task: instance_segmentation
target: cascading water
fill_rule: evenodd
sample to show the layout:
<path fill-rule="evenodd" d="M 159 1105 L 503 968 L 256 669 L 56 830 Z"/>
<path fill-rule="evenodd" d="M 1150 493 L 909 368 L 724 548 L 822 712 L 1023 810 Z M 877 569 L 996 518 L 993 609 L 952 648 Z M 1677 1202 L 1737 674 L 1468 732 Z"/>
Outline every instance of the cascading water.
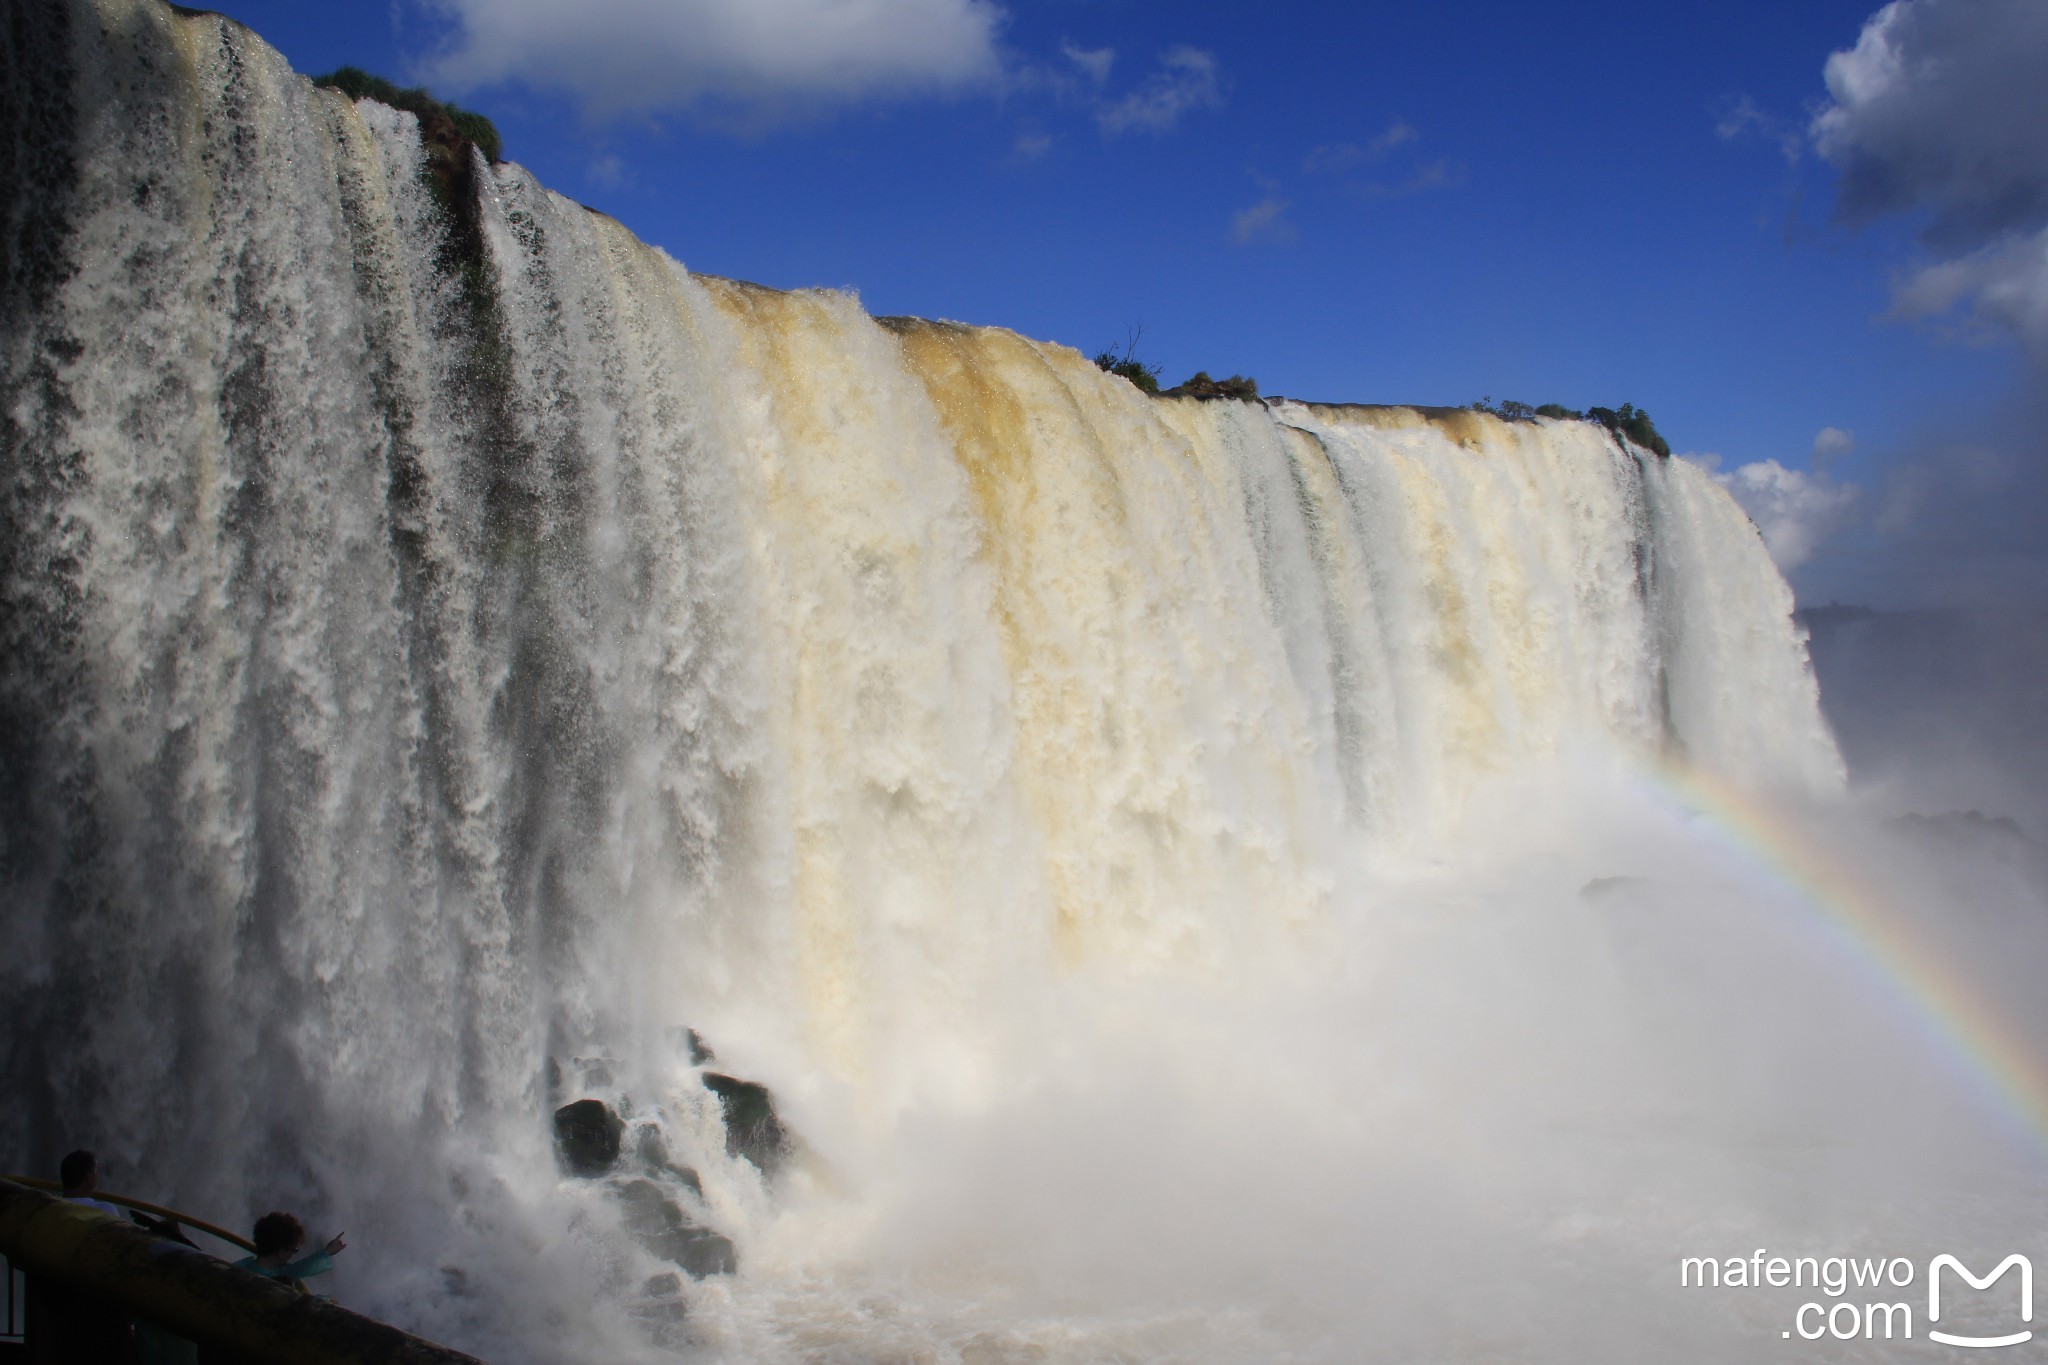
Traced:
<path fill-rule="evenodd" d="M 0 1152 L 43 1168 L 68 1144 L 96 1145 L 115 1182 L 233 1222 L 277 1204 L 353 1234 L 336 1287 L 350 1301 L 499 1359 L 1202 1360 L 1597 1355 L 1570 1332 L 1472 1325 L 1458 1295 L 1422 1291 L 1446 1257 L 1514 1286 L 1500 1313 L 1594 1281 L 1708 1204 L 1753 1208 L 1727 1136 L 1780 1095 L 1749 1069 L 1683 1053 L 1680 1014 L 1624 970 L 1582 883 L 1644 865 L 1711 884 L 1706 854 L 1620 794 L 1641 765 L 1678 756 L 1744 786 L 1826 797 L 1843 783 L 1782 583 L 1738 508 L 1703 474 L 1576 423 L 1507 424 L 1469 412 L 1148 399 L 1069 350 L 993 329 L 865 315 L 854 298 L 702 278 L 509 165 L 470 166 L 475 201 L 436 190 L 413 117 L 312 87 L 246 29 L 146 0 L 22 0 L 0 45 L 4 244 L 0 733 L 7 1057 Z M 557 1169 L 548 1113 L 582 1095 L 621 1111 L 662 1199 L 738 1241 L 742 1271 L 676 1290 L 619 1199 Z M 775 1184 L 733 1155 L 683 1031 L 775 1091 L 798 1145 Z M 1694 1121 L 1699 1200 L 1661 1191 L 1655 1135 Z M 1698 940 L 1689 1000 L 1730 978 L 1767 989 Z M 1594 1172 L 1646 1181 L 1626 1210 L 1587 1214 Z"/>

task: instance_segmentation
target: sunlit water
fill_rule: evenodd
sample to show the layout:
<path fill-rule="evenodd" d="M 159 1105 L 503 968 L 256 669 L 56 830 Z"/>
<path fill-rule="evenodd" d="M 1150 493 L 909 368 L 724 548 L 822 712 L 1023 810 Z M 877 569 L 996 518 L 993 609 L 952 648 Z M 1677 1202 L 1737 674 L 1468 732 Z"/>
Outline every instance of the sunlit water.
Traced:
<path fill-rule="evenodd" d="M 1848 796 L 1783 586 L 1751 525 L 1710 479 L 1584 426 L 1399 409 L 1149 400 L 1071 351 L 997 330 L 866 316 L 855 299 L 702 278 L 509 165 L 478 169 L 481 254 L 468 255 L 425 182 L 413 118 L 313 89 L 244 29 L 137 0 L 35 0 L 5 45 L 4 676 L 7 1105 L 0 1140 L 18 1165 L 95 1145 L 110 1181 L 234 1223 L 279 1204 L 351 1236 L 331 1289 L 345 1301 L 497 1360 L 1050 1361 L 1838 1359 L 1904 1347 L 1782 1337 L 1810 1290 L 1679 1290 L 1682 1256 L 2002 1256 L 2040 1226 L 2042 1151 L 2022 1092 L 1983 1083 L 1950 1022 L 1911 999 L 1920 961 L 1877 961 L 1670 774 L 1706 771 L 1826 866 L 1853 868 L 2025 1038 L 2042 925 L 2038 849 L 1888 833 Z M 738 1245 L 741 1272 L 674 1288 L 605 1183 L 560 1175 L 548 1114 L 580 1096 L 604 1098 L 703 1182 L 633 1166 Z M 772 1086 L 796 1147 L 774 1182 L 734 1156 L 684 1039 L 696 1028 L 728 1071 Z"/>

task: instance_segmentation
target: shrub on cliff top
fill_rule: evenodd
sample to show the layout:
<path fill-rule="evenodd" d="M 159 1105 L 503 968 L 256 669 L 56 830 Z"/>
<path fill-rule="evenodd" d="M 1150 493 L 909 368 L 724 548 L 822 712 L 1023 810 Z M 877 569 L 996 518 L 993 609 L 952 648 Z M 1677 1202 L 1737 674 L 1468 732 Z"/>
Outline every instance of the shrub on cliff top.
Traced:
<path fill-rule="evenodd" d="M 1159 394 L 1159 366 L 1145 364 L 1137 359 L 1136 348 L 1144 327 L 1132 327 L 1122 348 L 1113 345 L 1092 357 L 1093 363 L 1103 371 L 1126 379 L 1142 391 L 1150 395 Z"/>
<path fill-rule="evenodd" d="M 1625 402 L 1618 411 L 1597 407 L 1589 408 L 1586 413 L 1587 419 L 1598 423 L 1617 435 L 1624 437 L 1638 446 L 1651 451 L 1663 458 L 1669 458 L 1671 454 L 1669 445 L 1655 427 L 1648 414 Z"/>
<path fill-rule="evenodd" d="M 1582 411 L 1551 403 L 1532 407 L 1525 403 L 1507 400 L 1497 403 L 1486 397 L 1470 405 L 1471 409 L 1511 422 L 1532 421 L 1539 417 L 1593 422 L 1662 458 L 1669 458 L 1672 451 L 1646 412 L 1626 402 L 1618 409 L 1592 407 Z"/>
<path fill-rule="evenodd" d="M 1259 398 L 1257 382 L 1250 377 L 1234 375 L 1222 380 L 1215 380 L 1206 372 L 1198 372 L 1193 376 L 1167 392 L 1166 396 L 1255 401 Z"/>
<path fill-rule="evenodd" d="M 1489 414 L 1508 422 L 1527 422 L 1542 414 L 1541 409 L 1533 408 L 1528 404 L 1512 400 L 1505 400 L 1495 404 L 1490 397 L 1483 397 L 1471 405 L 1472 410 Z M 1556 405 L 1544 405 L 1552 408 Z"/>
<path fill-rule="evenodd" d="M 1159 394 L 1158 367 L 1147 365 L 1131 357 L 1121 357 L 1112 349 L 1095 354 L 1093 361 L 1099 369 L 1127 380 L 1147 394 Z"/>

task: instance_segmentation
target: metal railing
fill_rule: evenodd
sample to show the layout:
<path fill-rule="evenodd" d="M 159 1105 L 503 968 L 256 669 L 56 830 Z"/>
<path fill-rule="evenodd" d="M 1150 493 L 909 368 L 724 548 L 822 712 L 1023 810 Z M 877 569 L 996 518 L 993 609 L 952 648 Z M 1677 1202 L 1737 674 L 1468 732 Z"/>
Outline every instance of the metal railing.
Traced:
<path fill-rule="evenodd" d="M 172 1221 L 181 1227 L 195 1229 L 254 1254 L 258 1251 L 252 1241 L 218 1226 L 166 1207 L 124 1195 L 95 1190 L 90 1197 Z M 0 1178 L 18 1185 L 61 1195 L 62 1187 L 58 1182 L 16 1175 L 5 1175 Z"/>

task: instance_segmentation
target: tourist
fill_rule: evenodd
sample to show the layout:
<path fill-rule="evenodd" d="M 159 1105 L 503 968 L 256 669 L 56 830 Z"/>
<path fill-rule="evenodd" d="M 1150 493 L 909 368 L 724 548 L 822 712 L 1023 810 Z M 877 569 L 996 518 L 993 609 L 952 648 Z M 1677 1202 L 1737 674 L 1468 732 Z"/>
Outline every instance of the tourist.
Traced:
<path fill-rule="evenodd" d="M 277 1280 L 296 1282 L 325 1272 L 332 1267 L 332 1256 L 345 1249 L 344 1236 L 338 1233 L 324 1247 L 303 1258 L 293 1259 L 305 1242 L 306 1234 L 300 1222 L 289 1213 L 274 1211 L 258 1219 L 252 1232 L 256 1253 L 237 1262 L 237 1266 Z"/>
<path fill-rule="evenodd" d="M 27 1353 L 30 1359 L 61 1365 L 137 1365 L 138 1358 L 133 1322 L 120 1307 L 92 1289 L 74 1286 L 54 1276 L 37 1274 L 26 1277 L 27 1317 L 33 1342 Z M 97 1160 L 92 1152 L 80 1150 L 65 1156 L 58 1167 L 63 1200 L 119 1217 L 120 1211 L 108 1202 L 93 1197 L 98 1185 Z"/>
<path fill-rule="evenodd" d="M 98 1169 L 95 1153 L 85 1150 L 76 1150 L 63 1157 L 59 1170 L 63 1198 L 68 1201 L 105 1212 L 120 1217 L 120 1210 L 111 1203 L 92 1197 L 98 1187 Z"/>

